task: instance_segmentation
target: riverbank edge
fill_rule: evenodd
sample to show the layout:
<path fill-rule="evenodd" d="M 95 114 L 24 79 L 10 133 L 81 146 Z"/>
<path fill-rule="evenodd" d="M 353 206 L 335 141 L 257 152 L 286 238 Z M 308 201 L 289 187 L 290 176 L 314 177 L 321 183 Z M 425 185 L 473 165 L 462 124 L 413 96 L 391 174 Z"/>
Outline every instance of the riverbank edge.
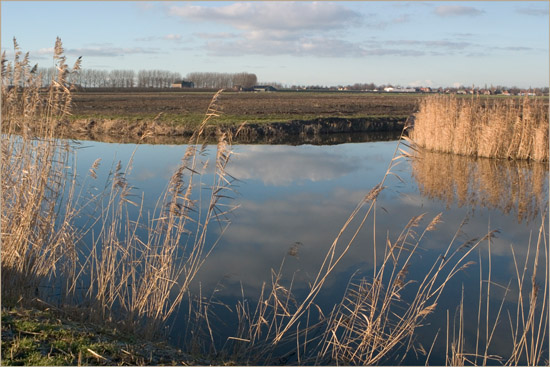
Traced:
<path fill-rule="evenodd" d="M 3 307 L 1 312 L 2 324 L 2 365 L 127 365 L 234 365 L 228 361 L 212 361 L 196 356 L 192 356 L 172 346 L 167 341 L 149 341 L 141 338 L 137 335 L 122 332 L 116 329 L 80 321 L 69 313 L 51 308 L 46 308 L 27 306 Z"/>
<path fill-rule="evenodd" d="M 354 118 L 321 117 L 308 120 L 291 120 L 284 122 L 249 123 L 239 124 L 216 123 L 215 119 L 206 126 L 206 135 L 212 134 L 218 129 L 230 132 L 235 137 L 241 140 L 248 141 L 260 140 L 264 138 L 279 138 L 287 136 L 300 137 L 304 138 L 328 134 L 382 132 L 401 132 L 407 119 L 402 117 L 360 117 Z M 160 136 L 175 136 L 188 137 L 192 135 L 196 126 L 174 125 L 154 120 L 129 121 L 122 118 L 77 118 L 59 123 L 64 137 L 76 139 L 88 138 L 98 136 L 106 136 L 138 139 L 145 136 L 151 137 Z"/>

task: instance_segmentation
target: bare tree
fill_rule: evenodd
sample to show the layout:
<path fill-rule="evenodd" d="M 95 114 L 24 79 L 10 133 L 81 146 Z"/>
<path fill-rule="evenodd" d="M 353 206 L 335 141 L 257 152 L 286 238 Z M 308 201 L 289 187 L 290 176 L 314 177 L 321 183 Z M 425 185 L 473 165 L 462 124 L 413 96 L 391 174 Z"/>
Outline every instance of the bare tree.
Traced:
<path fill-rule="evenodd" d="M 251 87 L 257 84 L 257 78 L 255 74 L 248 73 L 244 72 L 240 73 L 228 73 L 206 72 L 194 72 L 187 74 L 186 79 L 194 83 L 195 87 L 202 88 L 231 88 L 235 86 Z"/>

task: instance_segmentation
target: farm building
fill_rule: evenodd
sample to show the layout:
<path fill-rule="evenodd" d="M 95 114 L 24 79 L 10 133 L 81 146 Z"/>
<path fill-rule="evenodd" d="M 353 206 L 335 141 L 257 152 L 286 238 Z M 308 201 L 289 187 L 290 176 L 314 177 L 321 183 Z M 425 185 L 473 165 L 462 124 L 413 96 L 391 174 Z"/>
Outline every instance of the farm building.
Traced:
<path fill-rule="evenodd" d="M 256 92 L 260 92 L 277 91 L 277 89 L 272 86 L 260 86 L 260 85 L 249 87 L 245 87 L 241 85 L 236 85 L 231 88 L 235 91 L 246 92 L 252 92 L 252 91 Z"/>
<path fill-rule="evenodd" d="M 254 86 L 253 89 L 254 91 L 259 92 L 274 91 L 278 90 L 272 86 Z"/>
<path fill-rule="evenodd" d="M 177 81 L 171 84 L 172 89 L 173 88 L 194 88 L 194 83 L 189 81 Z"/>

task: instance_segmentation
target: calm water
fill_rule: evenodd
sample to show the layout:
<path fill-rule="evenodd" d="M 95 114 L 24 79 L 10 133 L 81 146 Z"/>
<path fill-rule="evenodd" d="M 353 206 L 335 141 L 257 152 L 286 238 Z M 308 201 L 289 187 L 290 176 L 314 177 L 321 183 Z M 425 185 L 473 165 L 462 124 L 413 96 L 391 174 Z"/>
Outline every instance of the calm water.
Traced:
<path fill-rule="evenodd" d="M 234 201 L 240 207 L 230 216 L 231 225 L 198 274 L 192 290 L 208 296 L 216 289 L 216 298 L 231 306 L 243 295 L 251 300 L 257 299 L 263 282 L 271 283 L 271 269 L 278 269 L 285 258 L 284 272 L 287 282 L 293 277 L 293 291 L 298 299 L 306 293 L 319 268 L 327 249 L 350 214 L 363 197 L 381 180 L 392 158 L 397 141 L 384 141 L 323 146 L 303 145 L 236 145 L 227 171 L 236 178 Z M 424 154 L 412 161 L 406 160 L 391 170 L 401 179 L 391 176 L 385 182 L 386 189 L 379 195 L 373 232 L 373 219 L 369 218 L 359 233 L 350 251 L 334 271 L 316 301 L 327 313 L 340 300 L 351 277 L 370 276 L 373 268 L 373 241 L 379 254 L 383 253 L 387 238 L 394 242 L 413 215 L 426 214 L 419 231 L 438 213 L 443 212 L 442 221 L 435 230 L 426 235 L 409 270 L 408 279 L 421 280 L 426 270 L 446 249 L 465 218 L 466 222 L 455 243 L 463 243 L 469 239 L 483 237 L 489 229 L 499 229 L 501 233 L 491 242 L 492 282 L 506 286 L 515 276 L 511 246 L 520 264 L 527 255 L 530 234 L 536 238 L 541 221 L 540 209 L 548 199 L 548 170 L 545 165 L 488 161 L 434 154 Z M 98 157 L 102 159 L 96 184 L 100 187 L 113 163 L 120 160 L 124 166 L 135 150 L 132 171 L 128 178 L 136 195 L 145 194 L 144 211 L 151 211 L 186 150 L 185 145 L 139 145 L 108 143 L 83 141 L 77 153 L 77 167 L 82 177 Z M 438 304 L 438 310 L 428 320 L 428 325 L 418 330 L 419 340 L 427 351 L 439 331 L 429 364 L 444 364 L 445 339 L 448 309 L 451 325 L 464 288 L 467 316 L 466 335 L 476 331 L 480 272 L 477 264 L 458 274 L 449 284 Z M 506 316 L 502 319 L 503 329 L 493 339 L 494 354 L 506 354 L 511 333 L 505 327 L 509 322 Z M 483 277 L 487 278 L 488 250 L 485 242 L 470 258 L 478 264 L 481 260 Z M 495 284 L 491 295 L 497 308 L 505 293 Z M 506 297 L 506 307 L 512 307 L 518 292 L 512 289 Z M 181 327 L 174 327 L 173 338 L 176 343 L 182 340 Z M 220 343 L 231 333 L 218 325 Z M 412 354 L 404 363 L 413 364 L 424 363 L 425 357 L 418 362 Z M 537 274 L 539 284 L 544 285 L 544 269 Z M 287 256 L 288 250 L 293 246 L 299 251 L 294 256 Z M 229 320 L 232 316 L 221 308 L 219 313 Z M 215 240 L 218 230 L 214 225 L 210 238 Z M 210 182 L 211 169 L 204 177 L 204 182 Z M 182 322 L 183 315 L 175 321 Z"/>

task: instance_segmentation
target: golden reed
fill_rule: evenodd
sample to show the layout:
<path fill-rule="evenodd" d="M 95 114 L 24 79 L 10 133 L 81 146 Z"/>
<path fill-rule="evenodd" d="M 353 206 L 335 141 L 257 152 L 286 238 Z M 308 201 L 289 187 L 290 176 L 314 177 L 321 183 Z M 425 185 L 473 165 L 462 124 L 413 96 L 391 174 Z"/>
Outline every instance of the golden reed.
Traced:
<path fill-rule="evenodd" d="M 462 155 L 508 159 L 522 159 L 540 161 L 548 161 L 549 153 L 548 133 L 549 133 L 548 99 L 527 97 L 522 99 L 514 98 L 489 98 L 476 96 L 463 98 L 452 95 L 429 96 L 421 101 L 419 111 L 416 115 L 412 138 L 417 145 L 429 150 Z"/>

